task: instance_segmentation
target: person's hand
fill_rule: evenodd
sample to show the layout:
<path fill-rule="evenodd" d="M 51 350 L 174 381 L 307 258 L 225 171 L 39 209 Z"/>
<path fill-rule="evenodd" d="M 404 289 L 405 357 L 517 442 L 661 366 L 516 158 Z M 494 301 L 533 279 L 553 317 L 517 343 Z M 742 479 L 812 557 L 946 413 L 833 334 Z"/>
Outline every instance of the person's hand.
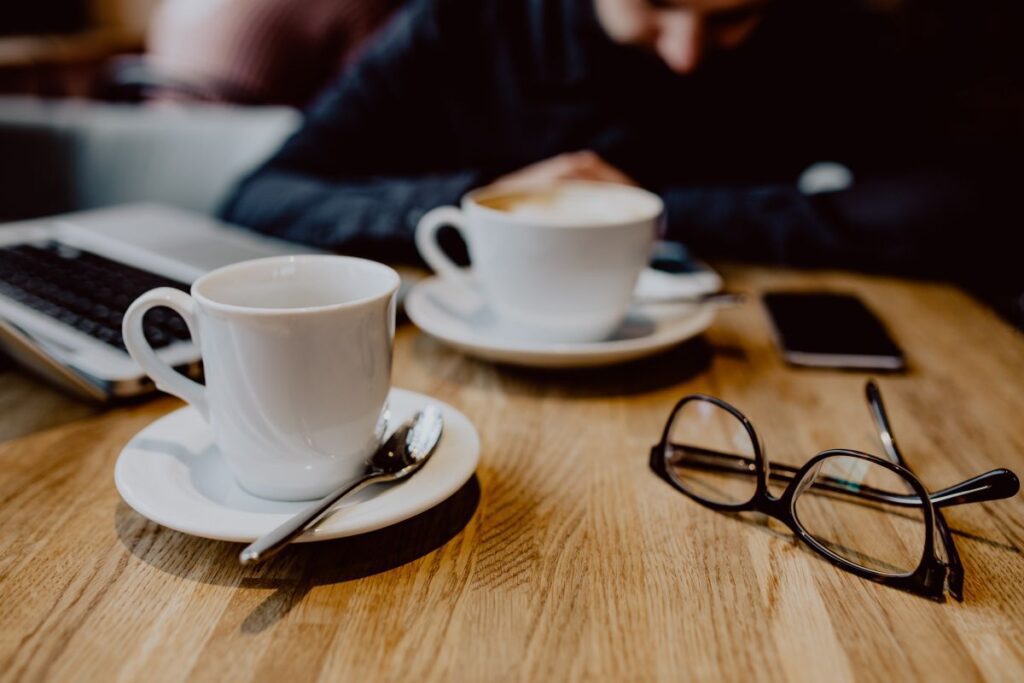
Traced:
<path fill-rule="evenodd" d="M 639 185 L 634 180 L 618 169 L 604 161 L 599 155 L 591 151 L 581 151 L 563 154 L 530 165 L 500 178 L 494 183 L 495 187 L 514 192 L 529 191 L 545 188 L 558 181 L 571 180 L 584 180 L 608 182 L 634 186 Z"/>

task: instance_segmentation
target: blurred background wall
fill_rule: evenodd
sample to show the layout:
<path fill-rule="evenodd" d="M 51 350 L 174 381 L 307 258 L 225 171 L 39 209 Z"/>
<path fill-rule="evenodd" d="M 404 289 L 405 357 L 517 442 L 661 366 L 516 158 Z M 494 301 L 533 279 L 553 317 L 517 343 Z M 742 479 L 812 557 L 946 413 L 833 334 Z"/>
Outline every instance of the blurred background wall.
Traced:
<path fill-rule="evenodd" d="M 161 0 L 25 0 L 0 3 L 0 93 L 18 93 L 54 96 L 87 96 L 92 94 L 96 80 L 110 58 L 116 55 L 142 52 L 144 48 L 144 36 L 153 11 Z"/>

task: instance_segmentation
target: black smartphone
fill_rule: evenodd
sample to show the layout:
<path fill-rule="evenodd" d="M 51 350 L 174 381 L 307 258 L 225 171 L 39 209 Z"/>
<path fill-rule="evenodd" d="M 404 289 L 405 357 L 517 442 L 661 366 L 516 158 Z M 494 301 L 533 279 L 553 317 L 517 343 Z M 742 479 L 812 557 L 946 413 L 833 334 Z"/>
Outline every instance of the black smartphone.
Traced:
<path fill-rule="evenodd" d="M 776 342 L 785 360 L 793 365 L 817 367 L 893 371 L 903 370 L 906 366 L 904 354 L 892 339 L 883 324 L 857 297 L 847 294 L 815 292 L 774 292 L 764 294 L 763 300 L 773 323 Z"/>

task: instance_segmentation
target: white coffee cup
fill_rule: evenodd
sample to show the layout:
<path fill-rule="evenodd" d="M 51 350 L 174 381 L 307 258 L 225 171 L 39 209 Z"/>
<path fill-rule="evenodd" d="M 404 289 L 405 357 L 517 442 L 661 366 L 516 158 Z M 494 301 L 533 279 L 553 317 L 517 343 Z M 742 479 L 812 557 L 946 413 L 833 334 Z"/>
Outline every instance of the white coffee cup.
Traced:
<path fill-rule="evenodd" d="M 191 296 L 173 288 L 158 288 L 140 296 L 124 315 L 123 334 L 128 351 L 159 388 L 190 403 L 210 425 L 217 445 L 240 486 L 256 496 L 281 500 L 301 500 L 321 497 L 361 471 L 365 459 L 378 446 L 381 419 L 389 392 L 396 296 L 400 278 L 392 268 L 368 260 L 326 255 L 270 257 L 226 266 L 198 278 L 191 287 Z M 181 314 L 201 351 L 205 372 L 205 387 L 177 373 L 158 357 L 143 335 L 144 312 L 163 305 Z"/>
<path fill-rule="evenodd" d="M 441 276 L 480 290 L 492 311 L 533 341 L 549 343 L 583 343 L 603 340 L 613 333 L 627 313 L 637 279 L 647 263 L 663 204 L 658 196 L 639 188 L 607 183 L 574 181 L 559 183 L 541 192 L 508 192 L 498 188 L 483 188 L 465 195 L 459 207 L 439 207 L 422 216 L 416 231 L 416 243 L 421 256 Z M 438 246 L 435 233 L 446 224 L 459 230 L 467 244 L 472 264 L 471 274 L 455 265 Z"/>

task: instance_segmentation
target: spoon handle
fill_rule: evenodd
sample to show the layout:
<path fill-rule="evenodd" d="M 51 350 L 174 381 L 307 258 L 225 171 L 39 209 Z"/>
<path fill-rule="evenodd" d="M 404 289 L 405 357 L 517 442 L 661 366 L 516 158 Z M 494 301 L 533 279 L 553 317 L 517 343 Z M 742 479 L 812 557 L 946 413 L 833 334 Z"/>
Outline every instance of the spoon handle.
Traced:
<path fill-rule="evenodd" d="M 375 471 L 371 471 L 345 484 L 290 518 L 285 522 L 249 545 L 239 554 L 239 560 L 242 565 L 259 563 L 273 556 L 308 528 L 318 522 L 343 498 L 358 491 L 371 484 L 390 479 L 390 475 Z"/>
<path fill-rule="evenodd" d="M 708 303 L 723 306 L 737 305 L 745 301 L 746 295 L 738 292 L 722 291 L 718 292 L 688 295 L 676 295 L 664 297 L 648 296 L 638 297 L 633 300 L 641 304 L 699 304 Z"/>

